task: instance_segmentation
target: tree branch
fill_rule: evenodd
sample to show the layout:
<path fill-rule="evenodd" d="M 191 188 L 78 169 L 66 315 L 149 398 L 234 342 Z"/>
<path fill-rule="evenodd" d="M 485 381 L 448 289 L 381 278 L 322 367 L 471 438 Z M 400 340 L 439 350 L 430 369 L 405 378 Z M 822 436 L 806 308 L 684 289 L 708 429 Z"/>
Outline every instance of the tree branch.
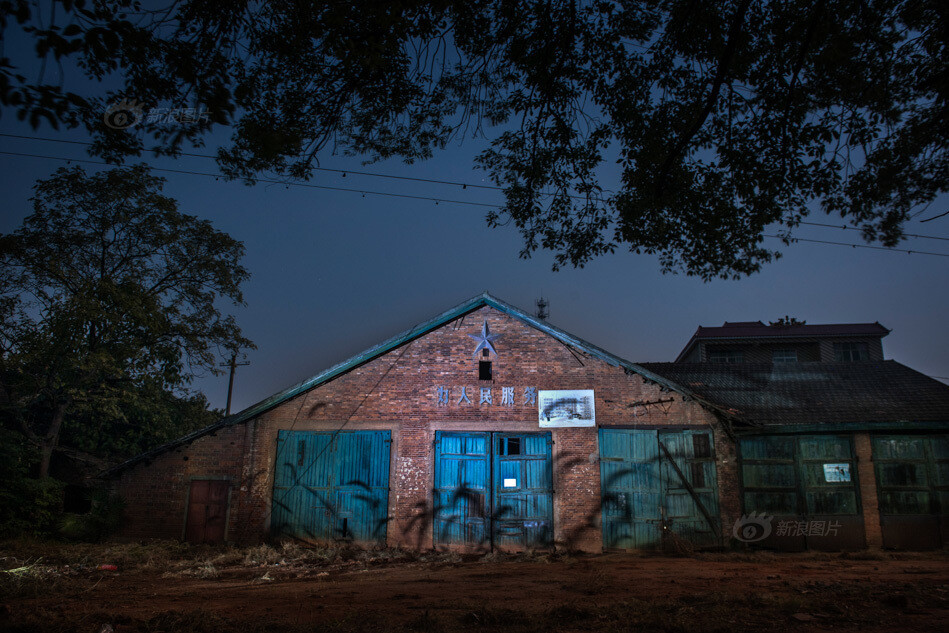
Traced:
<path fill-rule="evenodd" d="M 719 61 L 712 87 L 702 111 L 689 129 L 678 141 L 661 165 L 657 182 L 657 194 L 662 194 L 664 181 L 673 164 L 682 154 L 687 146 L 702 127 L 714 108 L 722 85 L 726 77 L 737 46 L 737 40 L 741 33 L 745 15 L 752 0 L 742 0 L 736 11 L 729 29 L 728 40 L 723 54 Z"/>

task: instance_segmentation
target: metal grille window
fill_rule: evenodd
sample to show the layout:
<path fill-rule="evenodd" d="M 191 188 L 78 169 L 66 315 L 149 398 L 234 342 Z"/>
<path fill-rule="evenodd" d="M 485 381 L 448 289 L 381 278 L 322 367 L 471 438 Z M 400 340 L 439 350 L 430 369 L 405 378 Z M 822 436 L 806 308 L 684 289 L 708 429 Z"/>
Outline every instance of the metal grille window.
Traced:
<path fill-rule="evenodd" d="M 781 348 L 783 349 L 774 349 L 772 352 L 772 363 L 794 363 L 798 362 L 798 357 L 797 350 L 793 349 Z"/>
<path fill-rule="evenodd" d="M 762 436 L 741 439 L 742 471 L 745 512 L 763 512 L 776 515 L 854 515 L 859 512 L 851 438 L 842 436 Z"/>
<path fill-rule="evenodd" d="M 860 362 L 868 360 L 868 348 L 866 343 L 860 342 L 845 342 L 843 343 L 834 343 L 835 360 L 838 362 Z"/>
<path fill-rule="evenodd" d="M 708 350 L 708 361 L 718 363 L 740 363 L 744 362 L 743 351 L 736 349 L 721 348 L 717 349 L 713 348 Z"/>
<path fill-rule="evenodd" d="M 945 436 L 879 436 L 874 438 L 873 448 L 880 502 L 881 515 L 913 515 L 936 514 L 949 515 L 949 439 Z"/>

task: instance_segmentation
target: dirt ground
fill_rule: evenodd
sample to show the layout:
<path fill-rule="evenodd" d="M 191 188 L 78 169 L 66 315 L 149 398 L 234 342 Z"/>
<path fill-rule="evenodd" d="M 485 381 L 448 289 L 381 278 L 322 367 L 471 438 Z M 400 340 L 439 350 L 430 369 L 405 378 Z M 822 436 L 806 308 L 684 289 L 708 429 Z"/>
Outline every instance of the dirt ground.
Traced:
<path fill-rule="evenodd" d="M 148 632 L 309 631 L 658 631 L 949 631 L 949 553 L 907 554 L 874 553 L 828 554 L 714 553 L 677 557 L 616 553 L 600 555 L 542 554 L 467 556 L 387 550 L 306 549 L 295 546 L 249 548 L 190 548 L 178 544 L 58 547 L 0 543 L 0 631 Z M 117 571 L 97 569 L 100 564 L 116 564 Z"/>

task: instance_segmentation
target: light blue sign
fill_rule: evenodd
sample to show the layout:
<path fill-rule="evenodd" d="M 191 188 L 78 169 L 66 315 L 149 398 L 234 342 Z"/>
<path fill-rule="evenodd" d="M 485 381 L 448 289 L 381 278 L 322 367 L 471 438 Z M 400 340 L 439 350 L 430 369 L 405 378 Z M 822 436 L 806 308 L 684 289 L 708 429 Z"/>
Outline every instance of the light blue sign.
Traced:
<path fill-rule="evenodd" d="M 823 465 L 825 481 L 829 483 L 846 482 L 851 482 L 850 465 L 847 463 L 825 463 Z"/>

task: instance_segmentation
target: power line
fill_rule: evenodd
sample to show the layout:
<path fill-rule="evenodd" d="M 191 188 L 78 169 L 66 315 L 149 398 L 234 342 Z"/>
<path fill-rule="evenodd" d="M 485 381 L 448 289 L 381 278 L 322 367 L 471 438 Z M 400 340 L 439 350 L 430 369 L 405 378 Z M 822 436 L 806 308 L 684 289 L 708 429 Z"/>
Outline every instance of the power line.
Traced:
<path fill-rule="evenodd" d="M 800 224 L 805 225 L 840 229 L 845 230 L 860 230 L 859 228 L 845 225 L 837 225 L 805 221 L 801 221 Z M 949 238 L 936 236 L 924 235 L 908 233 L 901 234 L 906 237 L 910 237 L 922 239 L 928 239 L 944 241 L 949 241 Z"/>
<path fill-rule="evenodd" d="M 397 198 L 428 201 L 437 204 L 442 203 L 472 206 L 495 209 L 502 208 L 496 204 L 476 202 L 388 192 L 314 184 L 313 183 L 259 178 L 257 182 L 297 187 L 346 192 Z M 790 237 L 786 238 L 775 235 L 764 235 L 766 238 L 831 245 L 924 255 L 949 257 L 949 254 L 867 245 L 803 238 Z M 107 162 L 88 159 L 80 159 L 18 152 L 0 151 L 0 155 L 35 158 L 80 163 L 108 166 L 115 166 Z M 202 176 L 220 179 L 220 175 L 208 172 L 168 168 L 151 167 L 152 171 Z"/>
<path fill-rule="evenodd" d="M 949 215 L 949 211 L 946 211 L 926 219 L 920 220 L 921 224 L 923 222 L 928 222 L 936 219 L 942 217 Z"/>
<path fill-rule="evenodd" d="M 786 240 L 793 242 L 806 242 L 830 245 L 844 246 L 856 248 L 879 250 L 894 252 L 902 252 L 910 254 L 927 255 L 945 257 L 949 257 L 948 253 L 939 253 L 878 246 L 847 243 L 832 241 L 793 237 L 784 237 L 776 235 L 763 235 L 763 237 L 775 239 Z"/>
<path fill-rule="evenodd" d="M 346 174 L 350 174 L 407 181 L 421 182 L 454 186 L 458 186 L 463 189 L 474 188 L 496 191 L 503 191 L 501 187 L 487 185 L 471 184 L 463 182 L 395 175 L 376 172 L 330 168 L 314 166 L 312 170 L 342 174 L 344 178 Z M 91 142 L 11 134 L 0 133 L 0 137 L 70 144 L 85 146 L 92 146 Z M 216 155 L 187 152 L 179 152 L 183 156 L 210 159 L 216 159 Z M 148 152 L 157 151 L 158 147 L 144 150 Z"/>
<path fill-rule="evenodd" d="M 464 201 L 423 196 L 376 191 L 372 190 L 320 185 L 304 182 L 258 178 L 256 182 L 281 185 L 288 187 L 292 186 L 328 190 L 358 193 L 364 195 L 374 195 L 436 202 L 436 205 L 443 202 L 447 203 L 490 208 L 494 209 L 501 208 L 496 204 Z M 37 158 L 62 161 L 69 163 L 73 162 L 109 166 L 115 166 L 109 162 L 86 159 L 81 159 L 26 153 L 0 151 L 2 155 Z M 208 172 L 168 168 L 150 167 L 154 171 L 204 176 L 220 179 L 220 175 Z"/>
<path fill-rule="evenodd" d="M 357 170 L 349 170 L 314 166 L 310 168 L 316 171 L 340 174 L 344 177 L 348 174 L 360 175 L 370 177 L 453 186 L 458 186 L 465 190 L 469 187 L 494 191 L 503 191 L 503 188 L 489 185 L 469 184 L 464 182 L 405 176 Z M 4 133 L 0 133 L 0 137 L 85 146 L 91 146 L 92 142 Z M 837 225 L 807 221 L 803 221 L 799 224 L 811 226 L 847 230 L 861 230 L 855 227 L 844 225 Z M 190 152 L 180 152 L 182 156 L 216 160 L 216 155 Z M 903 233 L 904 237 L 949 241 L 949 238 L 917 234 Z M 583 196 L 570 195 L 574 199 L 586 200 Z M 159 148 L 151 148 L 144 151 L 155 152 Z M 271 180 L 258 179 L 264 182 L 274 182 Z M 340 189 L 346 191 L 350 189 Z"/>

